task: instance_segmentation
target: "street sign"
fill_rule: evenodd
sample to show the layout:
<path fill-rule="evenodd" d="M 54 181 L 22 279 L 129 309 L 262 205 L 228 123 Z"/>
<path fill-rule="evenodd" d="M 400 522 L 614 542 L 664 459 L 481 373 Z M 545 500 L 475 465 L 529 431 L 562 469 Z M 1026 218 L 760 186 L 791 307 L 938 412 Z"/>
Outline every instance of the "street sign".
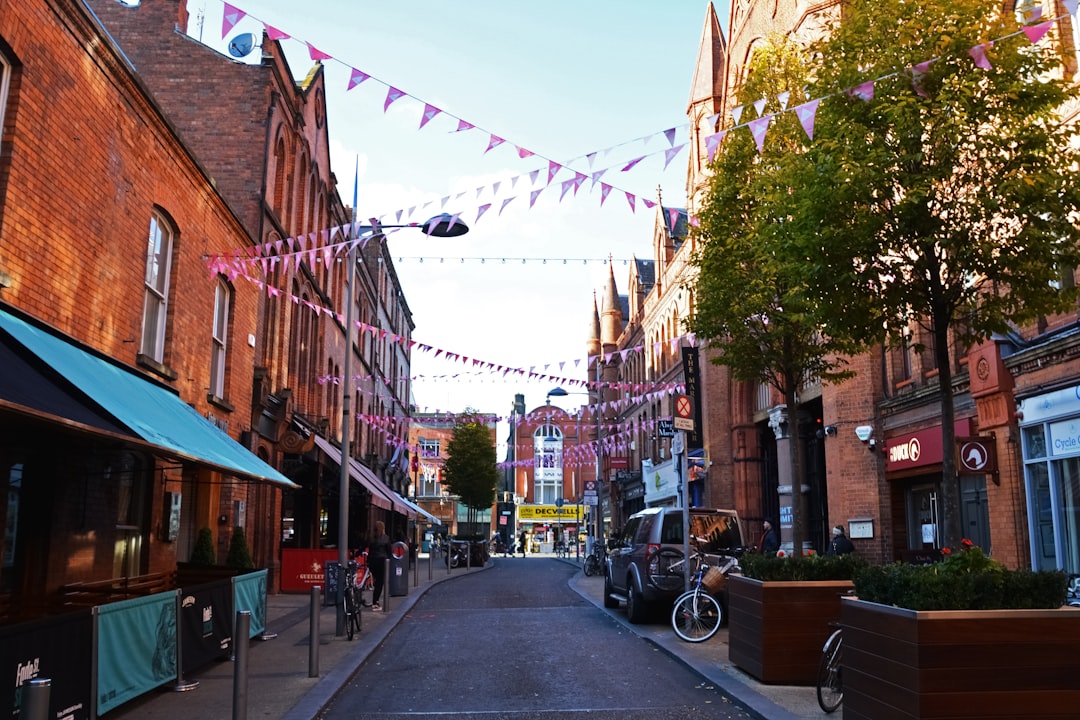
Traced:
<path fill-rule="evenodd" d="M 657 431 L 659 437 L 669 438 L 674 437 L 675 431 L 675 427 L 671 419 L 661 419 L 657 421 Z"/>
<path fill-rule="evenodd" d="M 690 397 L 686 395 L 679 395 L 675 402 L 675 414 L 673 420 L 673 425 L 676 430 L 695 431 L 693 402 Z"/>
<path fill-rule="evenodd" d="M 692 432 L 695 426 L 693 418 L 685 418 L 675 417 L 673 421 L 674 427 L 676 430 L 680 430 Z"/>

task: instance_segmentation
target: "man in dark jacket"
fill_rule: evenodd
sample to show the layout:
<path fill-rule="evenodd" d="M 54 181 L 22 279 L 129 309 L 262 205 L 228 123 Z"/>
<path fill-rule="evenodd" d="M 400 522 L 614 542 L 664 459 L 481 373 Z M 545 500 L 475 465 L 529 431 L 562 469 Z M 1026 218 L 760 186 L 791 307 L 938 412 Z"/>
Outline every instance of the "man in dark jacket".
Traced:
<path fill-rule="evenodd" d="M 854 547 L 852 542 L 846 535 L 843 527 L 839 525 L 833 528 L 831 541 L 827 551 L 827 555 L 842 555 L 854 552 Z"/>
<path fill-rule="evenodd" d="M 770 520 L 763 521 L 763 532 L 759 544 L 759 549 L 762 554 L 771 555 L 775 555 L 779 549 L 780 543 L 778 535 Z"/>

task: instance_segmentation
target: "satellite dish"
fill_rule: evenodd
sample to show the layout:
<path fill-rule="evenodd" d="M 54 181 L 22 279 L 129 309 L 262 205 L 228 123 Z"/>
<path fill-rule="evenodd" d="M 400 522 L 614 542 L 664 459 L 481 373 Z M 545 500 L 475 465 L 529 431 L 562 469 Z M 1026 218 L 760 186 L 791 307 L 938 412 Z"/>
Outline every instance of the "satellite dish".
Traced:
<path fill-rule="evenodd" d="M 236 36 L 228 42 L 228 51 L 230 55 L 236 58 L 243 58 L 250 54 L 256 45 L 256 39 L 253 33 L 245 33 Z"/>

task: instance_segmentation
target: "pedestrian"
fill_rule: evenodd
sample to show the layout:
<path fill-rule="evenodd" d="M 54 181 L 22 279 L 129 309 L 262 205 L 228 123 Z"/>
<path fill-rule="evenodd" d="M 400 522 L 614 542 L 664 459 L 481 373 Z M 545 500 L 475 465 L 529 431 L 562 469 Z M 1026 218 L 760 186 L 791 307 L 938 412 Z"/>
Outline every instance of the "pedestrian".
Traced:
<path fill-rule="evenodd" d="M 832 529 L 832 539 L 827 551 L 827 555 L 844 555 L 854 552 L 854 547 L 852 542 L 846 535 L 842 526 L 838 525 Z"/>
<path fill-rule="evenodd" d="M 771 521 L 767 519 L 763 522 L 763 531 L 759 543 L 759 549 L 762 554 L 771 555 L 775 555 L 779 549 L 780 545 L 779 538 L 775 529 Z"/>
<path fill-rule="evenodd" d="M 376 521 L 368 545 L 368 563 L 374 580 L 372 610 L 379 610 L 386 577 L 386 562 L 390 556 L 390 539 L 386 532 L 384 521 Z"/>
<path fill-rule="evenodd" d="M 527 537 L 527 532 L 523 530 L 520 534 L 519 540 L 519 544 L 522 558 L 526 557 Z"/>

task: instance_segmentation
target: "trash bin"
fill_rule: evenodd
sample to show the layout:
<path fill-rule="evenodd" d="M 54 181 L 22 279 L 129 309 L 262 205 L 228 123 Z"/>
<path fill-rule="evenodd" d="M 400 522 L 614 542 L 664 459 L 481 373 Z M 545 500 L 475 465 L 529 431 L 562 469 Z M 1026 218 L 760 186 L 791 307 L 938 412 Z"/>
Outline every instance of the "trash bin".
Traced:
<path fill-rule="evenodd" d="M 409 581 L 408 575 L 409 563 L 409 555 L 407 543 L 398 541 L 392 544 L 391 548 L 390 563 L 389 592 L 391 596 L 407 596 Z"/>

